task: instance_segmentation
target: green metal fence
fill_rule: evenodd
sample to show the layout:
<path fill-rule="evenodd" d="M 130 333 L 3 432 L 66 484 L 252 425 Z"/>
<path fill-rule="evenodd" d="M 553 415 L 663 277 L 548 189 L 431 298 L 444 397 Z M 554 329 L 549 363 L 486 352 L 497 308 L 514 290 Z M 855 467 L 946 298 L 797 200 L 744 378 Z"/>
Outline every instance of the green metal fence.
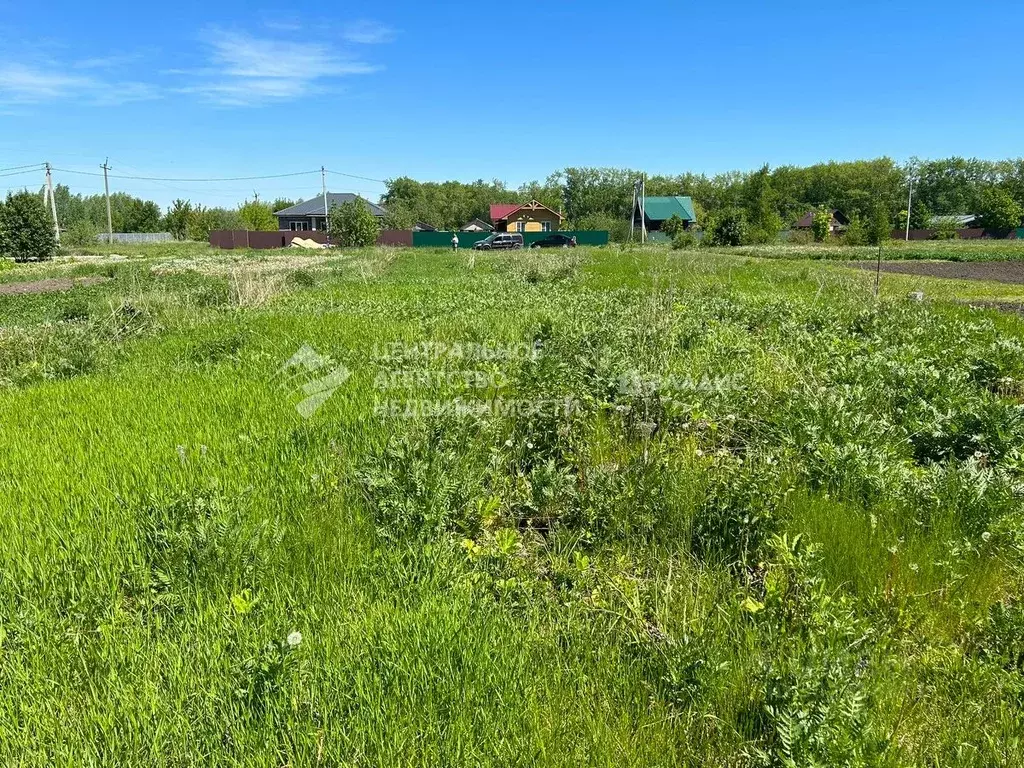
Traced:
<path fill-rule="evenodd" d="M 460 248 L 469 248 L 492 233 L 460 232 L 439 232 L 413 232 L 413 246 L 428 248 L 450 248 L 453 234 L 458 234 Z M 576 236 L 578 245 L 605 246 L 609 243 L 609 231 L 587 231 L 566 231 L 556 233 L 570 237 Z M 533 243 L 555 233 L 546 232 L 523 233 L 524 246 L 528 247 Z"/>

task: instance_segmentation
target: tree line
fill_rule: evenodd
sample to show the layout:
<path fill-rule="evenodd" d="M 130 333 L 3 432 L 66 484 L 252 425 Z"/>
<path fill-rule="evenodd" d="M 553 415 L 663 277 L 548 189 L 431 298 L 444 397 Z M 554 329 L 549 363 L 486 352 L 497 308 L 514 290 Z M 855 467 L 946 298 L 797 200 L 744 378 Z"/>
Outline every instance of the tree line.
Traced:
<path fill-rule="evenodd" d="M 512 188 L 497 180 L 422 182 L 404 176 L 389 180 L 379 202 L 387 209 L 384 228 L 409 229 L 421 222 L 444 230 L 457 229 L 474 219 L 488 220 L 490 204 L 524 202 L 535 199 L 564 214 L 567 228 L 609 230 L 616 241 L 628 236 L 634 182 L 644 176 L 648 196 L 687 195 L 694 201 L 698 223 L 717 242 L 770 242 L 808 211 L 839 209 L 851 220 L 847 240 L 873 241 L 896 227 L 928 228 L 936 215 L 979 214 L 986 229 L 1003 230 L 1020 225 L 1024 210 L 1024 158 L 994 161 L 956 157 L 936 160 L 914 160 L 902 165 L 887 157 L 870 160 L 821 163 L 805 167 L 785 166 L 711 175 L 686 172 L 676 175 L 646 175 L 640 170 L 620 168 L 570 167 L 554 172 L 542 181 L 534 181 Z M 233 208 L 209 207 L 178 199 L 165 212 L 154 202 L 120 192 L 110 195 L 112 229 L 121 232 L 170 231 L 176 238 L 205 240 L 213 229 L 277 230 L 273 212 L 293 205 L 293 200 L 247 200 Z M 66 185 L 58 185 L 54 191 L 60 227 L 69 245 L 91 243 L 108 228 L 105 196 L 73 194 Z M 907 195 L 913 179 L 914 203 L 907 212 Z"/>
<path fill-rule="evenodd" d="M 871 160 L 821 163 L 805 167 L 786 166 L 712 175 L 689 173 L 646 176 L 646 191 L 649 196 L 686 195 L 694 199 L 698 222 L 708 231 L 727 221 L 741 221 L 746 239 L 768 242 L 810 210 L 839 209 L 851 220 L 854 231 L 872 232 L 904 225 L 911 177 L 914 181 L 914 203 L 909 215 L 912 228 L 927 228 L 934 215 L 980 214 L 994 230 L 1018 225 L 1024 209 L 1024 159 L 993 161 L 958 158 L 922 161 L 916 159 L 903 165 L 885 157 Z M 407 177 L 390 180 L 381 201 L 389 213 L 386 226 L 404 229 L 422 221 L 440 229 L 456 229 L 475 218 L 487 220 L 490 203 L 525 202 L 533 198 L 563 213 L 570 229 L 609 229 L 616 240 L 628 233 L 634 182 L 646 174 L 636 169 L 571 167 L 552 173 L 545 181 L 532 181 L 513 190 L 500 182 L 419 182 Z"/>
<path fill-rule="evenodd" d="M 292 206 L 295 202 L 281 197 L 268 204 L 255 199 L 245 201 L 234 208 L 208 207 L 178 198 L 164 213 L 157 203 L 122 192 L 110 194 L 111 226 L 113 232 L 170 232 L 178 239 L 206 240 L 211 230 L 220 229 L 247 229 L 257 231 L 275 231 L 279 227 L 272 212 Z M 58 184 L 54 189 L 58 222 L 64 239 L 70 245 L 83 245 L 96 241 L 96 236 L 107 231 L 106 197 L 102 194 L 73 194 L 67 186 Z M 37 195 L 42 200 L 44 193 L 41 189 Z"/>

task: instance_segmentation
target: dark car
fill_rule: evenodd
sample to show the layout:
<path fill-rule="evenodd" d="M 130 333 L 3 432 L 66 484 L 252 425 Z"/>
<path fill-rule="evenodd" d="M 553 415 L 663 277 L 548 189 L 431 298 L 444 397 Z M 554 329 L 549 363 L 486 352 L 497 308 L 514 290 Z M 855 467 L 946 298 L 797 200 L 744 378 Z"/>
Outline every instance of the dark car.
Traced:
<path fill-rule="evenodd" d="M 473 249 L 480 250 L 515 249 L 519 249 L 523 247 L 523 236 L 519 233 L 502 233 L 494 233 L 473 245 Z"/>
<path fill-rule="evenodd" d="M 575 247 L 577 243 L 575 237 L 568 236 L 563 234 L 552 234 L 531 244 L 530 248 L 568 248 Z"/>

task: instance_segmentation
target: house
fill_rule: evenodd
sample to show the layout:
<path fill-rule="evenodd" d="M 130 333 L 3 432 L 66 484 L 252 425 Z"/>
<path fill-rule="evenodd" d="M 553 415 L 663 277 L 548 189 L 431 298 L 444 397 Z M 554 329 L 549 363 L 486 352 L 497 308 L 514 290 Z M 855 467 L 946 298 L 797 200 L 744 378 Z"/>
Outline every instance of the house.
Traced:
<path fill-rule="evenodd" d="M 833 209 L 831 212 L 831 220 L 829 228 L 829 234 L 836 235 L 843 231 L 849 225 L 850 221 L 841 211 Z M 817 211 L 813 209 L 803 215 L 794 225 L 794 229 L 809 230 L 813 228 L 813 223 L 814 217 Z"/>
<path fill-rule="evenodd" d="M 434 232 L 438 231 L 436 227 L 425 222 L 419 221 L 412 228 L 412 232 Z"/>
<path fill-rule="evenodd" d="M 461 227 L 459 231 L 466 232 L 492 232 L 495 228 L 490 224 L 480 219 L 476 218 Z"/>
<path fill-rule="evenodd" d="M 688 196 L 646 196 L 643 200 L 644 221 L 647 231 L 652 232 L 660 231 L 664 222 L 668 221 L 674 215 L 679 217 L 683 222 L 684 229 L 688 229 L 696 223 L 696 218 L 692 198 Z M 639 200 L 633 212 L 633 223 L 639 227 L 641 223 Z"/>
<path fill-rule="evenodd" d="M 556 231 L 560 228 L 563 217 L 560 213 L 535 200 L 522 204 L 491 204 L 490 209 L 490 216 L 494 231 L 501 232 L 545 232 Z"/>
<path fill-rule="evenodd" d="M 323 230 L 327 229 L 324 197 L 321 195 L 274 213 L 278 220 L 279 231 L 298 231 Z M 332 208 L 356 200 L 362 201 L 376 217 L 381 221 L 387 212 L 379 206 L 351 193 L 327 193 L 326 207 L 328 212 Z"/>

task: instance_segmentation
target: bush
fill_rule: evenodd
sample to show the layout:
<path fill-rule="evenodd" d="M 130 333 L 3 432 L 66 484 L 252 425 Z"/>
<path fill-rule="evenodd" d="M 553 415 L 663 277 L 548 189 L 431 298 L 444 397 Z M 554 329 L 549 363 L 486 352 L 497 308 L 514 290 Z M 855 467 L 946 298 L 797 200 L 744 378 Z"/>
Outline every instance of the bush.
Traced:
<path fill-rule="evenodd" d="M 863 221 L 859 216 L 853 216 L 842 237 L 842 244 L 850 246 L 860 246 L 865 245 L 868 241 L 868 233 Z"/>
<path fill-rule="evenodd" d="M 8 194 L 6 201 L 0 208 L 0 253 L 17 261 L 50 260 L 57 252 L 57 243 L 53 223 L 40 197 L 27 191 L 15 194 Z"/>
<path fill-rule="evenodd" d="M 794 229 L 789 232 L 786 242 L 791 245 L 810 245 L 815 241 L 812 233 L 805 229 Z"/>
<path fill-rule="evenodd" d="M 252 231 L 277 231 L 278 223 L 270 206 L 257 200 L 247 201 L 239 207 L 238 216 L 246 229 Z"/>
<path fill-rule="evenodd" d="M 1020 226 L 1024 211 L 1021 206 L 1006 189 L 998 187 L 990 187 L 982 193 L 980 211 L 984 228 L 1003 232 Z"/>
<path fill-rule="evenodd" d="M 812 232 L 817 242 L 824 242 L 828 237 L 830 233 L 833 216 L 831 212 L 824 207 L 819 207 L 814 214 L 812 222 Z"/>
<path fill-rule="evenodd" d="M 362 199 L 355 199 L 333 207 L 330 212 L 328 221 L 329 235 L 335 244 L 345 247 L 368 247 L 375 244 L 380 231 L 380 224 Z"/>
<path fill-rule="evenodd" d="M 713 221 L 709 230 L 708 244 L 715 246 L 738 246 L 744 244 L 747 239 L 747 233 L 746 222 L 742 212 L 736 209 L 726 211 Z"/>
<path fill-rule="evenodd" d="M 677 235 L 685 230 L 685 223 L 678 214 L 673 214 L 670 218 L 663 223 L 660 230 L 674 240 Z"/>
<path fill-rule="evenodd" d="M 690 249 L 699 246 L 699 241 L 693 233 L 687 230 L 681 230 L 676 233 L 672 241 L 672 250 Z"/>
<path fill-rule="evenodd" d="M 98 228 L 90 221 L 82 219 L 74 222 L 62 233 L 62 244 L 75 247 L 83 247 L 97 242 Z"/>
<path fill-rule="evenodd" d="M 959 236 L 956 220 L 951 217 L 939 217 L 935 231 L 935 239 L 940 240 L 950 240 L 957 239 Z"/>

